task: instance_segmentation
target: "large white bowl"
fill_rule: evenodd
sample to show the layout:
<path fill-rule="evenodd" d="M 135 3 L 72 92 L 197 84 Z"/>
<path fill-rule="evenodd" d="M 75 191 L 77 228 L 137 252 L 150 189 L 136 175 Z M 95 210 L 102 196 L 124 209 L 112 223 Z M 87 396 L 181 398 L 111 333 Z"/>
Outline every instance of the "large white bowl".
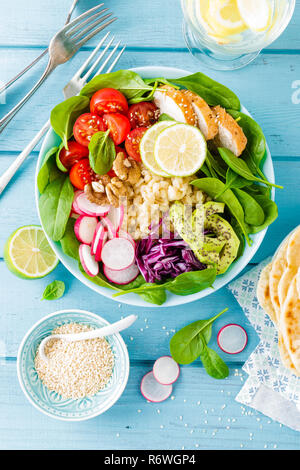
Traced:
<path fill-rule="evenodd" d="M 233 263 L 229 269 L 225 274 L 218 276 L 214 283 L 214 289 L 208 288 L 195 294 L 184 296 L 180 296 L 169 293 L 166 301 L 161 307 L 169 307 L 188 303 L 205 297 L 221 288 L 230 282 L 234 277 L 238 275 L 251 260 L 261 244 L 266 233 L 267 228 L 259 233 L 252 236 L 253 242 L 251 248 L 247 245 L 243 255 L 240 259 Z M 54 242 L 46 235 L 48 241 L 60 260 L 71 273 L 85 285 L 97 292 L 120 303 L 146 307 L 158 307 L 144 301 L 136 294 L 128 294 L 115 298 L 112 295 L 115 291 L 97 285 L 90 281 L 80 272 L 77 262 L 73 259 L 64 254 L 59 242 Z M 132 69 L 144 78 L 162 77 L 169 78 L 177 78 L 192 73 L 185 70 L 174 68 L 149 66 Z M 37 163 L 36 176 L 40 168 L 44 157 L 46 153 L 50 148 L 59 144 L 59 139 L 51 128 L 47 134 L 43 142 Z M 274 174 L 271 154 L 267 145 L 267 154 L 263 169 L 268 179 L 274 183 Z M 35 183 L 36 205 L 39 214 L 38 200 L 40 196 L 35 177 Z M 244 113 L 250 115 L 242 105 L 241 109 Z M 274 190 L 272 193 L 274 199 Z"/>

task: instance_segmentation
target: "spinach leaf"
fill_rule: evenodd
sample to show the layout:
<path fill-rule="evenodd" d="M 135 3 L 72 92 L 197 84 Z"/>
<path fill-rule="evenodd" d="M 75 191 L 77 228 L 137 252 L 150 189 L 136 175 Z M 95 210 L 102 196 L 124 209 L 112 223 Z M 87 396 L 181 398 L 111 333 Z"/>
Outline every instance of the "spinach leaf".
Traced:
<path fill-rule="evenodd" d="M 250 225 L 256 225 L 258 226 L 263 224 L 265 217 L 264 211 L 255 198 L 254 198 L 249 194 L 247 192 L 240 189 L 233 189 L 234 194 L 235 194 L 242 206 L 244 211 L 245 217 L 245 222 Z"/>
<path fill-rule="evenodd" d="M 58 150 L 58 147 L 52 147 L 46 154 L 42 165 L 39 171 L 37 178 L 37 183 L 39 191 L 42 194 L 49 183 L 53 181 L 61 174 L 56 164 L 56 154 Z"/>
<path fill-rule="evenodd" d="M 200 355 L 200 358 L 207 373 L 212 377 L 216 379 L 225 379 L 229 374 L 229 368 L 217 353 L 205 344 L 204 343 L 204 347 Z"/>
<path fill-rule="evenodd" d="M 224 190 L 225 184 L 218 179 L 214 178 L 201 178 L 191 182 L 191 184 L 204 191 L 214 200 L 225 203 L 230 213 L 234 216 L 238 223 L 241 229 L 244 234 L 249 245 L 253 244 L 252 243 L 248 236 L 248 228 L 245 223 L 244 216 L 244 212 L 242 207 L 240 203 L 234 194 L 230 189 Z"/>
<path fill-rule="evenodd" d="M 196 93 L 200 96 L 211 106 L 221 105 L 225 108 L 230 108 L 230 109 L 240 111 L 240 102 L 237 96 L 229 89 L 225 86 L 215 81 L 209 77 L 198 71 L 197 73 L 176 79 L 171 79 L 170 82 L 177 84 L 186 88 Z"/>
<path fill-rule="evenodd" d="M 164 113 L 160 115 L 158 121 L 158 122 L 163 121 L 172 121 L 177 122 L 174 119 L 167 114 L 165 113 Z"/>
<path fill-rule="evenodd" d="M 224 187 L 221 193 L 216 196 L 219 197 L 228 189 L 241 188 L 242 188 L 248 185 L 249 181 L 243 178 L 236 173 L 230 168 L 228 168 L 226 174 L 226 182 Z"/>
<path fill-rule="evenodd" d="M 79 115 L 89 110 L 89 99 L 85 96 L 74 96 L 60 103 L 52 109 L 50 117 L 51 126 L 59 137 L 61 138 L 64 146 L 68 148 L 67 142 L 73 134 L 73 127 L 75 122 Z"/>
<path fill-rule="evenodd" d="M 80 93 L 81 96 L 86 96 L 90 98 L 97 91 L 103 88 L 107 88 L 108 87 L 117 89 L 123 93 L 130 102 L 134 99 L 139 99 L 140 102 L 145 100 L 144 94 L 148 92 L 152 92 L 153 87 L 145 83 L 143 79 L 135 72 L 128 70 L 120 70 L 115 72 L 98 75 L 88 82 L 82 89 Z"/>
<path fill-rule="evenodd" d="M 75 235 L 74 228 L 75 223 L 75 219 L 71 218 L 70 217 L 67 223 L 65 232 L 63 236 L 60 241 L 62 248 L 63 252 L 67 255 L 77 260 L 79 260 L 79 248 L 80 244 L 78 240 Z"/>
<path fill-rule="evenodd" d="M 267 227 L 275 221 L 278 216 L 278 208 L 275 202 L 273 201 L 269 198 L 263 195 L 257 195 L 256 200 L 261 207 L 263 208 L 265 217 L 264 222 L 260 225 L 250 225 L 249 228 L 249 233 L 253 233 L 254 234 L 259 232 Z"/>
<path fill-rule="evenodd" d="M 210 341 L 212 332 L 212 324 L 216 319 L 228 310 L 228 307 L 215 316 L 209 319 L 196 321 L 186 326 L 173 335 L 170 342 L 170 351 L 173 358 L 178 364 L 189 364 L 196 360 L 200 356 L 203 351 L 204 345 Z"/>
<path fill-rule="evenodd" d="M 222 159 L 216 155 L 213 155 L 207 150 L 206 162 L 208 166 L 209 167 L 214 170 L 214 171 L 217 175 L 217 177 L 219 176 L 224 179 L 226 178 L 226 168 Z"/>
<path fill-rule="evenodd" d="M 89 149 L 89 161 L 92 168 L 96 174 L 103 175 L 107 173 L 111 169 L 116 156 L 116 151 L 114 143 L 110 136 L 110 129 L 105 132 L 100 131 L 94 134 L 91 139 L 88 147 Z"/>
<path fill-rule="evenodd" d="M 62 174 L 47 186 L 45 190 L 42 194 L 39 200 L 39 206 L 40 214 L 43 226 L 46 232 L 51 239 L 58 242 L 63 237 L 69 217 L 72 205 L 74 193 L 73 187 L 70 182 L 69 177 Z"/>
<path fill-rule="evenodd" d="M 58 299 L 63 296 L 63 295 L 65 291 L 65 285 L 63 281 L 55 280 L 47 286 L 44 291 L 43 296 L 41 300 L 54 300 Z"/>

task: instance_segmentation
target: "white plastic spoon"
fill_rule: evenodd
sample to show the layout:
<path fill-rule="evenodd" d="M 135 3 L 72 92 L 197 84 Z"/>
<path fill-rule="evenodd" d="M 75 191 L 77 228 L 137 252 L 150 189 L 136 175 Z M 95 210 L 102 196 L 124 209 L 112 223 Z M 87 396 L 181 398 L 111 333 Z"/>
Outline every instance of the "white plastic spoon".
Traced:
<path fill-rule="evenodd" d="M 129 327 L 136 321 L 137 317 L 136 315 L 130 315 L 119 321 L 101 328 L 96 329 L 89 331 L 80 333 L 68 334 L 57 334 L 48 336 L 44 338 L 41 342 L 39 346 L 39 352 L 41 357 L 44 361 L 48 361 L 48 358 L 45 353 L 45 345 L 51 340 L 60 339 L 69 342 L 74 342 L 91 339 L 98 338 L 115 334 Z"/>

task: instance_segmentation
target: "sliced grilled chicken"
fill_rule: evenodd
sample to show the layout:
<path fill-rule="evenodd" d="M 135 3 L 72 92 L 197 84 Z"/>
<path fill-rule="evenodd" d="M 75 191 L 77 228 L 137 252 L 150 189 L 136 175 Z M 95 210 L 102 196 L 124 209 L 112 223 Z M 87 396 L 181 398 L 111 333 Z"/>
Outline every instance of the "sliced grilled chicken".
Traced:
<path fill-rule="evenodd" d="M 214 143 L 219 147 L 223 147 L 228 149 L 232 151 L 237 157 L 241 155 L 247 144 L 247 139 L 242 129 L 231 115 L 227 113 L 225 109 L 220 106 L 215 106 L 217 107 L 212 108 L 215 114 L 218 125 L 218 135 L 214 139 Z"/>
<path fill-rule="evenodd" d="M 178 122 L 186 123 L 195 126 L 197 123 L 197 118 L 194 111 L 192 104 L 182 91 L 167 85 L 164 85 L 156 90 L 154 94 L 154 102 L 160 110 L 161 114 L 166 113 L 171 117 Z"/>
<path fill-rule="evenodd" d="M 199 128 L 204 136 L 206 140 L 210 140 L 214 138 L 218 133 L 219 129 L 215 114 L 213 110 L 209 106 L 204 99 L 195 93 L 189 90 L 184 90 L 183 92 L 186 97 L 192 105 L 195 113 L 197 117 L 197 124 Z"/>

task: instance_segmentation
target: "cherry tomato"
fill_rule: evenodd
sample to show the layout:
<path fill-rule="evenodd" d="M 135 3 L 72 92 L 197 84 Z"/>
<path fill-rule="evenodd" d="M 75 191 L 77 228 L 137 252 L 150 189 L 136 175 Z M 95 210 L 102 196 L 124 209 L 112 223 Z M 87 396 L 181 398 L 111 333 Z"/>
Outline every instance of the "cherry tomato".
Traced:
<path fill-rule="evenodd" d="M 132 158 L 137 161 L 141 161 L 140 150 L 139 151 L 140 142 L 143 136 L 144 135 L 148 128 L 146 127 L 138 127 L 134 129 L 127 135 L 125 143 L 125 147 L 128 154 Z"/>
<path fill-rule="evenodd" d="M 140 102 L 130 106 L 127 114 L 132 128 L 133 129 L 137 127 L 147 127 L 153 125 L 158 119 L 160 112 L 156 105 L 152 102 Z"/>
<path fill-rule="evenodd" d="M 128 110 L 128 104 L 126 99 L 124 95 L 119 91 L 113 88 L 103 88 L 95 93 L 92 97 L 90 103 L 90 107 L 91 113 L 95 113 L 101 115 L 108 113 L 126 113 Z"/>
<path fill-rule="evenodd" d="M 80 144 L 87 147 L 91 139 L 92 135 L 100 131 L 105 131 L 106 129 L 102 118 L 98 115 L 89 113 L 86 113 L 79 116 L 76 121 L 73 128 L 73 132 L 75 140 Z"/>
<path fill-rule="evenodd" d="M 103 114 L 103 120 L 108 129 L 110 129 L 110 135 L 116 145 L 121 144 L 125 139 L 131 128 L 130 123 L 127 117 L 122 114 L 118 113 Z"/>
<path fill-rule="evenodd" d="M 59 159 L 61 163 L 66 169 L 70 169 L 73 165 L 82 159 L 88 157 L 89 153 L 89 152 L 88 148 L 82 145 L 75 141 L 68 141 L 68 150 L 64 147 L 60 150 L 59 155 Z"/>
<path fill-rule="evenodd" d="M 85 158 L 74 164 L 70 171 L 69 175 L 72 185 L 79 189 L 83 190 L 86 184 L 91 183 L 91 182 L 97 180 L 96 176 L 94 172 L 90 166 L 88 158 Z"/>

